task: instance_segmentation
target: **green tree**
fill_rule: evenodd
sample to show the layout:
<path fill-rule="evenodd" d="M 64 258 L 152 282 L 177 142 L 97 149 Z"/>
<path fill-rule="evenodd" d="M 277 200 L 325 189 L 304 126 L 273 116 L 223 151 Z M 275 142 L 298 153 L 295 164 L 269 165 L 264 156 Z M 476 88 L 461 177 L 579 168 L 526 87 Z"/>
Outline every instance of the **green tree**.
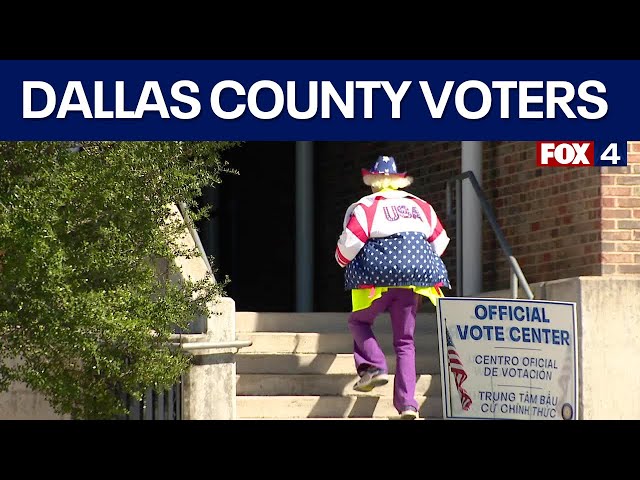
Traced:
<path fill-rule="evenodd" d="M 175 270 L 175 257 L 199 255 L 178 244 L 185 225 L 176 220 L 167 221 L 171 203 L 186 202 L 194 222 L 206 216 L 209 211 L 196 203 L 204 187 L 220 183 L 222 172 L 231 171 L 222 157 L 224 151 L 235 146 L 238 142 L 80 142 L 72 149 L 69 142 L 0 142 L 0 390 L 6 390 L 12 381 L 20 381 L 44 395 L 57 412 L 81 419 L 110 418 L 127 412 L 120 395 L 126 393 L 138 399 L 148 388 L 163 389 L 172 386 L 189 364 L 188 356 L 168 345 L 168 338 L 177 328 L 184 329 L 223 293 L 224 283 L 206 280 L 174 282 L 158 274 L 158 260 L 164 259 Z"/>

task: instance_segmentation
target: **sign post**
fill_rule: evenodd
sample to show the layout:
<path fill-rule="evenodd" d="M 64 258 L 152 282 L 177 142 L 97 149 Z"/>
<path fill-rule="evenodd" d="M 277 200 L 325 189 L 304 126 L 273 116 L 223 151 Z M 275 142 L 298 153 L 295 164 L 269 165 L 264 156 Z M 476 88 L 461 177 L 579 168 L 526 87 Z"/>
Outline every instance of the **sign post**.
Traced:
<path fill-rule="evenodd" d="M 444 419 L 510 419 L 533 420 L 571 420 L 579 418 L 577 353 L 576 336 L 576 303 L 534 300 L 460 297 L 439 298 L 437 314 L 442 389 L 443 415 Z"/>

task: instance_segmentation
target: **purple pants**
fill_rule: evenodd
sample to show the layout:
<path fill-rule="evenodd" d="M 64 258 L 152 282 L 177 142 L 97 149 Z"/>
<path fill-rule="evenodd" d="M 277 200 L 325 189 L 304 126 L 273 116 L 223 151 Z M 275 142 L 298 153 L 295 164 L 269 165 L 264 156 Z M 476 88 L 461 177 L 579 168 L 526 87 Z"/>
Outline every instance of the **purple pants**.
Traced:
<path fill-rule="evenodd" d="M 354 340 L 354 356 L 356 368 L 358 373 L 372 366 L 388 372 L 385 355 L 378 343 L 372 329 L 376 317 L 383 312 L 389 312 L 391 320 L 393 339 L 393 344 L 396 356 L 396 369 L 394 385 L 393 403 L 395 408 L 400 412 L 405 406 L 412 406 L 418 409 L 418 404 L 415 399 L 416 379 L 416 363 L 414 337 L 419 296 L 410 289 L 404 288 L 391 288 L 380 297 L 374 301 L 370 307 L 358 311 L 352 312 L 348 320 L 349 328 Z"/>

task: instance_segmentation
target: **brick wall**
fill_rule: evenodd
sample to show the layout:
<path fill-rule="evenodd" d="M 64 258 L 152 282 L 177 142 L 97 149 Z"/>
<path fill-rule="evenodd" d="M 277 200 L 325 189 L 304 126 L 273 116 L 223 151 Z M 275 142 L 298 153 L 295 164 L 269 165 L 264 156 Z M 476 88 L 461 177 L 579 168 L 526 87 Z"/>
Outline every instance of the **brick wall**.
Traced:
<path fill-rule="evenodd" d="M 500 225 L 527 279 L 531 283 L 569 277 L 601 274 L 600 253 L 601 232 L 600 179 L 600 169 L 588 168 L 536 167 L 535 142 L 485 142 L 483 156 L 483 187 L 493 207 Z M 485 290 L 502 289 L 509 287 L 509 267 L 489 226 L 485 220 L 483 235 L 483 265 Z"/>
<path fill-rule="evenodd" d="M 604 274 L 640 274 L 640 141 L 634 141 L 627 144 L 628 162 L 628 167 L 609 167 L 603 168 L 601 177 L 602 187 L 602 268 Z"/>
<path fill-rule="evenodd" d="M 484 142 L 482 185 L 499 223 L 529 283 L 579 276 L 600 275 L 610 273 L 640 273 L 640 167 L 640 142 L 631 142 L 628 147 L 630 167 L 601 169 L 589 168 L 540 168 L 536 166 L 535 142 Z M 455 223 L 445 216 L 445 181 L 460 172 L 461 142 L 373 142 L 367 143 L 317 142 L 316 147 L 317 210 L 316 239 L 316 309 L 320 311 L 349 309 L 349 295 L 342 290 L 343 274 L 332 259 L 344 212 L 349 204 L 371 191 L 361 183 L 360 168 L 369 167 L 379 154 L 395 155 L 399 169 L 406 170 L 415 177 L 414 184 L 406 189 L 432 203 L 453 241 L 444 256 L 452 281 L 451 292 L 455 292 Z M 509 287 L 509 267 L 493 232 L 485 218 L 483 225 L 483 290 L 505 289 Z"/>

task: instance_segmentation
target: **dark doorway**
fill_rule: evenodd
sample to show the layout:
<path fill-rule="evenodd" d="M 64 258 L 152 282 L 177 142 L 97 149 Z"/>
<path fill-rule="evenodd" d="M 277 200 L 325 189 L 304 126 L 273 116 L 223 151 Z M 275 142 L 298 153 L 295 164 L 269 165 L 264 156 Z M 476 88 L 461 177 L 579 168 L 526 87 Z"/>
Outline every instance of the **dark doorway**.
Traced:
<path fill-rule="evenodd" d="M 226 289 L 227 295 L 234 299 L 237 311 L 272 311 L 289 312 L 295 309 L 295 142 L 247 142 L 224 153 L 224 159 L 229 162 L 229 167 L 239 171 L 239 175 L 226 174 L 218 188 L 205 192 L 204 201 L 213 205 L 211 220 L 198 225 L 203 244 L 209 255 L 214 255 L 214 267 L 217 271 L 216 277 L 222 279 L 228 276 L 230 281 Z"/>

